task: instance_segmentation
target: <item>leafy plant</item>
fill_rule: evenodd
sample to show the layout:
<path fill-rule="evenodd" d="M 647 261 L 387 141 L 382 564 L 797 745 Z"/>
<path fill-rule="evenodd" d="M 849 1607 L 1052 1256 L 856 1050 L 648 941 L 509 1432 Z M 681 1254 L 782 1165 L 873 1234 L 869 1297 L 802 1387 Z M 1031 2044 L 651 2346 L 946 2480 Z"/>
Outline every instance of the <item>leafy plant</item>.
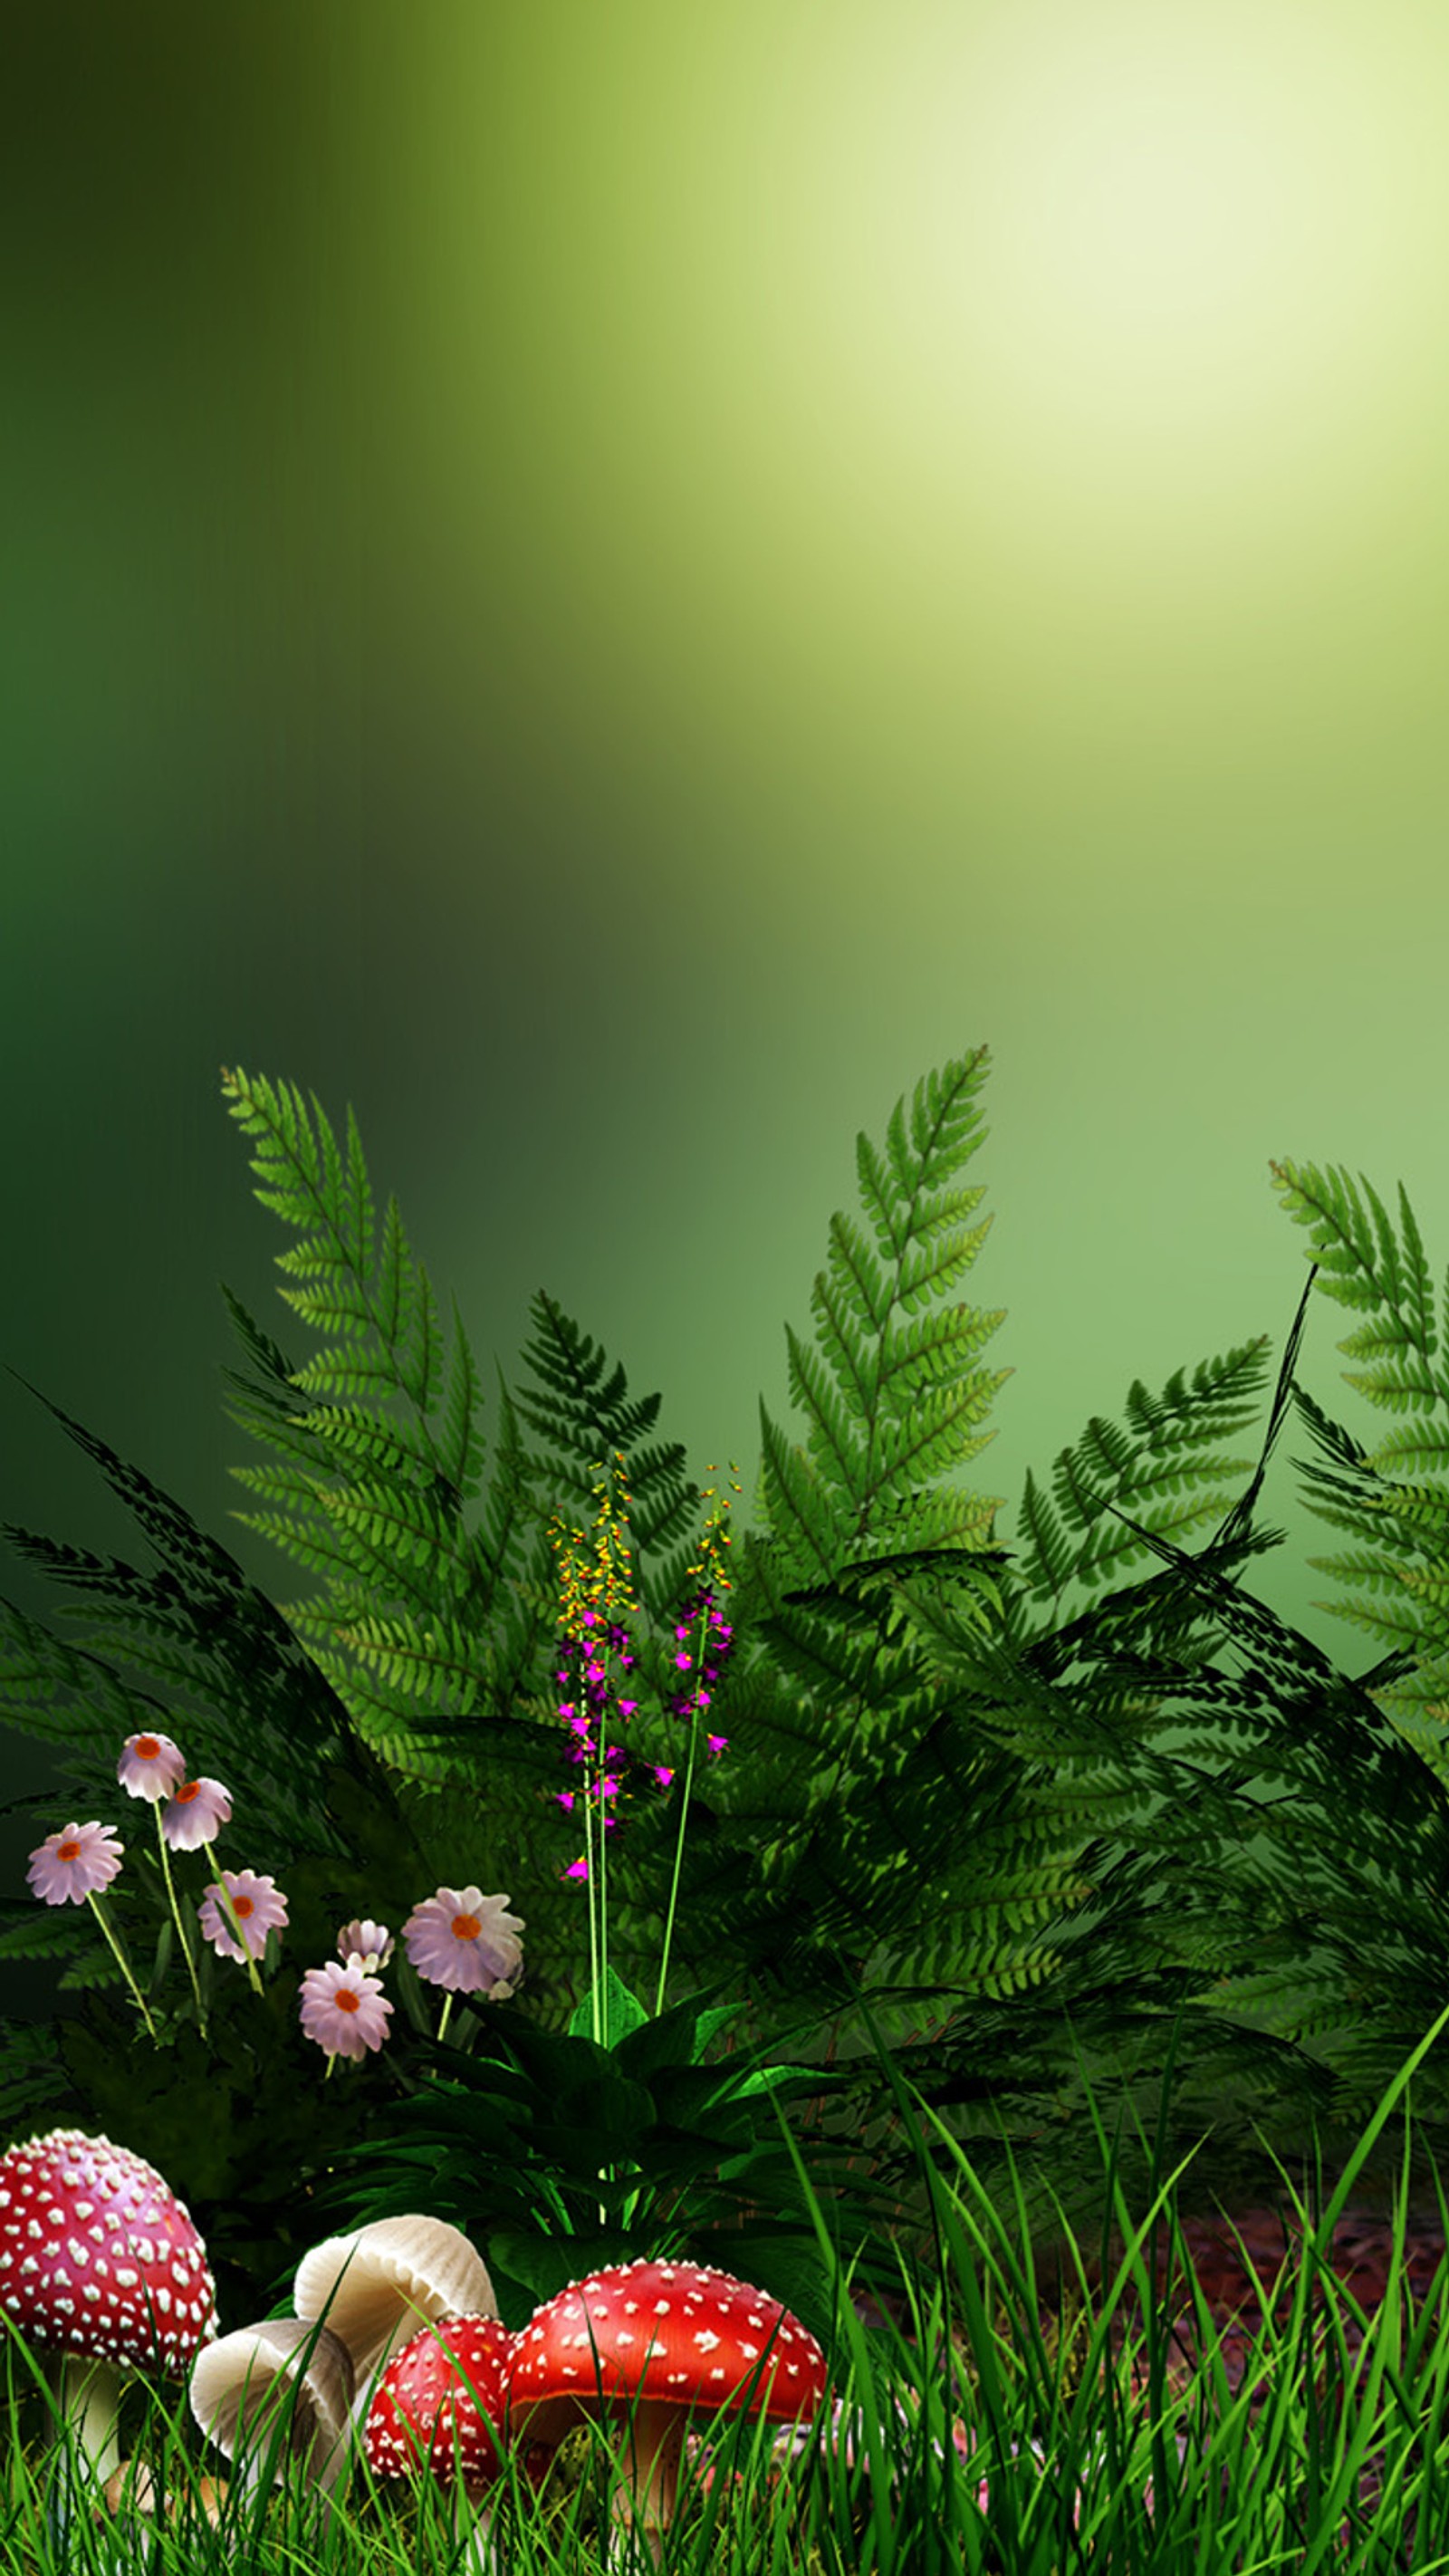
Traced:
<path fill-rule="evenodd" d="M 675 1852 L 665 1801 L 634 1801 L 610 1887 L 609 1962 L 628 1986 L 673 1936 L 663 2026 L 730 1984 L 736 2045 L 755 2074 L 795 2047 L 794 2116 L 822 2172 L 847 2139 L 887 2184 L 903 2175 L 861 1996 L 927 2099 L 984 2159 L 1017 2151 L 1039 2208 L 1083 2179 L 1082 2085 L 1108 2070 L 1129 2100 L 1180 2052 L 1176 2121 L 1211 2120 L 1224 2173 L 1273 2103 L 1284 2125 L 1342 2118 L 1410 2013 L 1410 1960 L 1439 1959 L 1448 1855 L 1443 1768 L 1386 1708 L 1393 1687 L 1439 1654 L 1440 1489 L 1391 1484 L 1392 1442 L 1371 1462 L 1336 1431 L 1338 1480 L 1383 1546 L 1375 1575 L 1418 1604 L 1393 1654 L 1355 1682 L 1241 1590 L 1240 1570 L 1279 1538 L 1251 1518 L 1288 1405 L 1324 1424 L 1293 1383 L 1309 1274 L 1257 1462 L 1221 1453 L 1248 1422 L 1267 1367 L 1263 1337 L 1127 1397 L 1122 1423 L 1094 1416 L 1043 1484 L 1028 1474 L 1015 1548 L 995 1536 L 1001 1502 L 950 1481 L 991 1436 L 981 1427 L 1003 1377 L 980 1362 L 1003 1318 L 954 1297 L 988 1230 L 960 1176 L 979 1143 L 984 1047 L 927 1076 L 856 1155 L 862 1218 L 834 1215 L 806 1335 L 786 1327 L 799 1443 L 761 1406 L 760 1524 L 741 1547 L 717 1717 L 732 1752 L 696 1784 L 687 1844 Z M 75 1942 L 59 2066 L 11 2030 L 0 2063 L 0 2120 L 65 2106 L 153 2156 L 254 2262 L 263 2212 L 312 2235 L 327 2175 L 360 2173 L 362 2139 L 404 2173 L 426 2139 L 458 2158 L 573 2045 L 587 1953 L 585 1909 L 552 1855 L 561 1756 L 550 1522 L 578 1510 L 604 1457 L 623 1465 L 642 1618 L 636 1639 L 639 1757 L 670 1767 L 671 1622 L 701 1542 L 682 1446 L 654 1437 L 660 1408 L 541 1291 L 519 1394 L 501 1378 L 490 1459 L 478 1371 L 455 1308 L 448 1326 L 391 1198 L 379 1218 L 355 1121 L 338 1138 L 317 1101 L 237 1070 L 222 1078 L 263 1202 L 287 1227 L 283 1294 L 317 1346 L 298 1360 L 227 1294 L 244 1364 L 227 1373 L 229 1412 L 264 1456 L 236 1470 L 253 1507 L 238 1517 L 287 1555 L 311 1588 L 278 1609 L 169 1496 L 51 1405 L 131 1511 L 157 1563 L 151 1571 L 10 1530 L 10 1544 L 59 1584 L 76 1641 L 0 1604 L 0 1714 L 61 1746 L 65 1791 L 89 1807 L 124 1735 L 178 1720 L 207 1768 L 237 1777 L 268 1864 L 287 1876 L 298 1954 L 329 1951 L 340 1915 L 380 1915 L 464 1876 L 508 1887 L 527 1921 L 528 1987 L 506 2017 L 473 2010 L 439 2080 L 415 1994 L 386 2054 L 315 2096 L 290 1965 L 268 1984 L 266 2029 L 234 1988 L 206 2053 L 178 2021 L 162 2051 L 120 2059 L 110 2010 L 116 1972 L 96 1939 L 12 1905 L 0 1956 L 50 1955 Z M 1353 1355 L 1385 1351 L 1377 1401 L 1430 1401 L 1433 1317 L 1406 1200 L 1404 1255 L 1307 1174 L 1330 1293 L 1391 1307 Z M 720 2147 L 709 2189 L 741 2180 L 740 2086 L 700 2093 L 658 2061 L 659 2088 L 592 2066 L 622 2139 L 615 2182 L 676 2156 L 703 2211 L 699 2137 Z M 149 1994 L 164 1986 L 168 1932 L 155 1862 L 138 1853 L 129 1898 L 156 1940 Z M 1378 2039 L 1335 2054 L 1333 2016 L 1372 1996 Z M 1375 1912 L 1350 1958 L 1347 1925 L 1368 1887 Z M 1196 1554 L 1183 1545 L 1249 1479 Z M 1424 1579 L 1395 1574 L 1413 1543 Z"/>

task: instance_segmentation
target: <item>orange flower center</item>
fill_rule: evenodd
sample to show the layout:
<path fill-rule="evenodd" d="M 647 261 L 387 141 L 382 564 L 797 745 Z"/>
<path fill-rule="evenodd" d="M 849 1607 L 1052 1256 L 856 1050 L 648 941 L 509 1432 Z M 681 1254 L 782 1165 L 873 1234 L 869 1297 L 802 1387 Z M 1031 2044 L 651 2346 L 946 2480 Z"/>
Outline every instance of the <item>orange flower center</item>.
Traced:
<path fill-rule="evenodd" d="M 62 1862 L 70 1862 L 80 1857 L 81 1847 L 80 1841 L 69 1840 L 58 1845 L 57 1856 Z"/>
<path fill-rule="evenodd" d="M 454 1938 L 461 1941 L 471 1940 L 477 1937 L 481 1930 L 481 1920 L 471 1913 L 461 1913 L 453 1918 L 450 1928 Z"/>
<path fill-rule="evenodd" d="M 232 1905 L 235 1913 L 239 1919 L 245 1919 L 254 1913 L 255 1909 L 254 1901 L 245 1895 L 232 1895 Z"/>
<path fill-rule="evenodd" d="M 360 2007 L 360 1999 L 355 1991 L 344 1986 L 336 1991 L 334 2001 L 337 2009 L 349 2013 L 355 2013 Z"/>
<path fill-rule="evenodd" d="M 174 1793 L 176 1803 L 190 1803 L 198 1796 L 201 1784 L 199 1780 L 183 1783 Z"/>
<path fill-rule="evenodd" d="M 160 1747 L 159 1739 L 152 1735 L 142 1735 L 137 1738 L 135 1752 L 140 1760 L 150 1762 L 159 1757 Z"/>

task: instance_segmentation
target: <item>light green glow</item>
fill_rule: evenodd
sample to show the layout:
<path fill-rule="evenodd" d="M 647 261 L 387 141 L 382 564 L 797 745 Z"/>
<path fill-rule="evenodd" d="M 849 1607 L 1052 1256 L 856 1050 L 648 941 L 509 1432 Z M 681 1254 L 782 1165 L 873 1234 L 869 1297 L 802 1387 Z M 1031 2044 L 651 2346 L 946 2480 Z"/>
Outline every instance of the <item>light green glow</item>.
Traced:
<path fill-rule="evenodd" d="M 648 813 L 666 844 L 694 835 L 705 810 L 740 851 L 788 842 L 794 874 L 901 841 L 928 872 L 966 848 L 1104 844 L 1124 885 L 1172 828 L 1262 834 L 1305 772 L 1330 819 L 1367 761 L 1415 811 L 1425 760 L 1420 675 L 1433 667 L 1444 584 L 1449 162 L 1440 131 L 1449 28 L 1419 7 L 1044 0 L 906 6 L 624 12 L 495 44 L 439 49 L 396 217 L 408 290 L 421 512 L 441 533 L 418 554 L 443 686 L 477 689 L 470 635 L 502 619 L 510 652 L 486 670 L 490 707 L 549 672 L 551 735 L 540 756 Z"/>

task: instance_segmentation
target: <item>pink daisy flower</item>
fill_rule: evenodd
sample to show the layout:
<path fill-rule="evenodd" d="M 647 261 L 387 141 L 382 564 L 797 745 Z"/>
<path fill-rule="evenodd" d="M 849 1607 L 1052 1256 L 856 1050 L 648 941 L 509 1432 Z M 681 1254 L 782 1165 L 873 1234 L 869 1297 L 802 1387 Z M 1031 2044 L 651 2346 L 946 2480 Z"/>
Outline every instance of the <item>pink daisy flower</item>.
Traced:
<path fill-rule="evenodd" d="M 112 1828 L 91 1820 L 84 1825 L 70 1824 L 63 1831 L 49 1836 L 31 1856 L 26 1878 L 34 1894 L 49 1905 L 80 1904 L 109 1885 L 119 1871 L 124 1847 Z"/>
<path fill-rule="evenodd" d="M 185 1762 L 181 1751 L 169 1737 L 155 1733 L 139 1733 L 127 1736 L 117 1769 L 118 1782 L 132 1795 L 154 1803 L 168 1796 L 185 1779 Z"/>
<path fill-rule="evenodd" d="M 301 1980 L 299 2007 L 303 2031 L 328 2053 L 329 2060 L 338 2055 L 360 2059 L 367 2051 L 380 2049 L 387 2036 L 387 2022 L 393 2009 L 375 1978 L 365 1973 L 355 1959 L 344 1965 L 333 1962 L 307 1972 Z"/>
<path fill-rule="evenodd" d="M 373 1975 L 389 1961 L 396 1945 L 387 1928 L 368 1919 L 351 1921 L 339 1931 L 337 1946 L 339 1956 L 346 1964 L 358 1958 L 367 1974 Z"/>
<path fill-rule="evenodd" d="M 208 1889 L 199 1910 L 200 1929 L 218 1954 L 237 1960 L 262 1957 L 270 1930 L 284 1928 L 288 1920 L 288 1900 L 276 1889 L 274 1877 L 247 1872 L 222 1871 L 222 1882 L 240 1928 L 245 1950 L 238 1941 L 222 1899 L 222 1886 L 214 1882 Z"/>
<path fill-rule="evenodd" d="M 212 1840 L 219 1828 L 231 1819 L 232 1805 L 229 1791 L 217 1781 L 204 1777 L 183 1782 L 175 1789 L 161 1815 L 162 1830 L 169 1845 L 177 1850 L 193 1850 Z"/>
<path fill-rule="evenodd" d="M 508 1914 L 508 1895 L 483 1896 L 476 1886 L 457 1891 L 445 1887 L 413 1909 L 402 1935 L 409 1959 L 422 1978 L 451 1991 L 486 1991 L 488 2000 L 502 2000 L 510 1993 L 522 1969 L 521 1920 Z"/>

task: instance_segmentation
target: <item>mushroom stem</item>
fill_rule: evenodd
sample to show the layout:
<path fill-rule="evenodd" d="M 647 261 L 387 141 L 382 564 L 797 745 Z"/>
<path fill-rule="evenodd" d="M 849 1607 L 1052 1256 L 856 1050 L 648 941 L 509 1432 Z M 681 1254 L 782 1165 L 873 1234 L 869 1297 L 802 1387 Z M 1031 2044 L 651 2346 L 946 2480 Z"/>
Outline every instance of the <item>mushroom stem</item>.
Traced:
<path fill-rule="evenodd" d="M 59 2404 L 64 2425 L 72 2432 L 90 2473 L 102 2484 L 119 2462 L 118 2412 L 123 2373 L 117 2362 L 67 2353 L 61 2357 Z"/>
<path fill-rule="evenodd" d="M 462 2538 L 465 2544 L 459 2565 L 472 2576 L 499 2576 L 504 2564 L 499 2538 L 493 2528 L 498 2513 L 499 2499 L 497 2491 L 472 2485 L 461 2490 L 455 2496 L 451 2519 L 452 2534 L 455 2541 Z"/>
<path fill-rule="evenodd" d="M 628 2424 L 627 2447 L 618 2461 L 619 2473 L 611 2515 L 620 2531 L 638 2530 L 654 2564 L 663 2560 L 663 2529 L 672 2521 L 676 2508 L 679 2465 L 685 2420 L 677 2406 L 652 2404 L 646 2400 L 638 2403 Z"/>

